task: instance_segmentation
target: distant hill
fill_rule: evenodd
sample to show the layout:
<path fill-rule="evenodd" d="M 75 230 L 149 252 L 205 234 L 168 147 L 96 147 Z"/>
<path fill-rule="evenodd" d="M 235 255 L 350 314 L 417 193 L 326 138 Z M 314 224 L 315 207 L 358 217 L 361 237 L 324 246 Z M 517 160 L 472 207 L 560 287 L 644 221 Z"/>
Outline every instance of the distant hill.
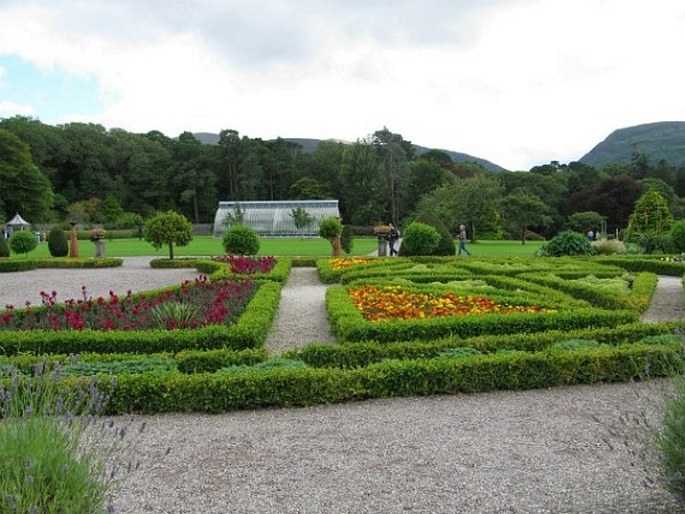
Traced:
<path fill-rule="evenodd" d="M 481 165 L 488 170 L 498 172 L 505 171 L 505 169 L 485 159 L 476 157 L 463 153 L 441 149 L 436 149 L 448 154 L 455 163 L 470 162 L 474 162 Z M 347 143 L 346 141 L 331 139 L 324 140 L 308 138 L 282 138 L 288 141 L 298 144 L 302 147 L 304 152 L 314 152 L 318 146 L 323 141 L 333 141 Z M 202 144 L 217 144 L 219 140 L 219 135 L 214 133 L 199 132 L 193 134 Z M 431 150 L 431 148 L 416 145 L 412 145 L 415 147 L 417 155 L 421 155 Z"/>
<path fill-rule="evenodd" d="M 671 165 L 678 167 L 685 166 L 685 122 L 674 121 L 672 122 L 659 122 L 639 125 L 616 130 L 579 160 L 598 169 L 613 163 L 625 164 L 630 162 L 635 153 L 645 154 L 653 166 L 663 159 Z"/>

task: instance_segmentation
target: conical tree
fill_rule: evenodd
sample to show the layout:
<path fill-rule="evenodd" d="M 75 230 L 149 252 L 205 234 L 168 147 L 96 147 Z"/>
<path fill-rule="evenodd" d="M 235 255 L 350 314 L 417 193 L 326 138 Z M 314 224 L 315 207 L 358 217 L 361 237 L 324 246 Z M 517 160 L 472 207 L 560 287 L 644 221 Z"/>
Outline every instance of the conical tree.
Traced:
<path fill-rule="evenodd" d="M 49 232 L 48 239 L 48 248 L 51 256 L 56 257 L 66 257 L 69 251 L 68 240 L 64 231 L 60 227 L 55 227 Z"/>

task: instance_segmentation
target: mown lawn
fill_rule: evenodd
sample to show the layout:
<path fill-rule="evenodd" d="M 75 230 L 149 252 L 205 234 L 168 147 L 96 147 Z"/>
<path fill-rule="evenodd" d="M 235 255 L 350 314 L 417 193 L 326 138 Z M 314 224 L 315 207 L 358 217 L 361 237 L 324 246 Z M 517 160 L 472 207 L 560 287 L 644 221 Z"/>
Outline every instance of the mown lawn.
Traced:
<path fill-rule="evenodd" d="M 321 238 L 262 238 L 260 242 L 259 255 L 290 256 L 317 256 L 326 257 L 331 255 L 331 247 L 328 241 Z M 538 241 L 530 241 L 523 245 L 518 241 L 480 241 L 466 246 L 474 256 L 494 256 L 498 257 L 513 256 L 530 257 L 543 243 Z M 169 252 L 167 247 L 158 250 L 145 240 L 133 239 L 115 239 L 105 241 L 105 254 L 109 257 L 153 256 L 163 258 L 168 257 Z M 188 246 L 174 248 L 174 256 L 211 256 L 224 254 L 220 240 L 210 236 L 195 236 Z M 377 250 L 377 240 L 373 238 L 355 238 L 351 255 L 366 255 Z M 79 243 L 79 256 L 84 257 L 95 257 L 95 244 L 82 239 Z M 41 258 L 50 257 L 47 244 L 42 241 L 35 250 L 29 253 L 29 258 Z M 26 256 L 13 254 L 11 258 L 22 259 Z"/>

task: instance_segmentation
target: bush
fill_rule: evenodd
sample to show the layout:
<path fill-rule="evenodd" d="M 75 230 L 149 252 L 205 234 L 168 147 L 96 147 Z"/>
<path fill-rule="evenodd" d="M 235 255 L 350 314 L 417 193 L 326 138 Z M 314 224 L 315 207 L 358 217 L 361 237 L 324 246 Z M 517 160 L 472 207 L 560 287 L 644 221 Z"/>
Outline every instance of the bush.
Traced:
<path fill-rule="evenodd" d="M 685 252 L 685 220 L 681 220 L 674 223 L 669 233 L 669 236 L 672 248 L 679 253 Z"/>
<path fill-rule="evenodd" d="M 23 253 L 28 255 L 29 252 L 36 248 L 37 244 L 36 237 L 33 232 L 22 230 L 13 233 L 9 240 L 9 244 L 12 250 L 16 253 Z"/>
<path fill-rule="evenodd" d="M 258 236 L 256 232 L 248 226 L 241 224 L 235 224 L 225 232 L 222 239 L 223 247 L 228 254 L 241 255 L 257 255 L 260 245 Z"/>
<path fill-rule="evenodd" d="M 601 239 L 603 240 L 596 241 L 592 243 L 592 246 L 595 251 L 597 255 L 610 255 L 618 253 L 622 254 L 626 252 L 626 247 L 624 243 L 616 239 L 608 240 L 610 239 Z"/>
<path fill-rule="evenodd" d="M 406 256 L 425 255 L 434 255 L 440 241 L 440 235 L 436 229 L 426 224 L 419 222 L 413 222 L 408 226 L 404 232 L 402 244 L 400 248 L 400 255 Z"/>
<path fill-rule="evenodd" d="M 7 242 L 4 237 L 0 237 L 0 258 L 6 258 L 10 257 L 10 250 Z"/>
<path fill-rule="evenodd" d="M 669 253 L 671 250 L 671 239 L 669 233 L 660 233 L 650 232 L 641 235 L 637 240 L 637 244 L 644 253 L 652 254 Z"/>
<path fill-rule="evenodd" d="M 331 242 L 337 236 L 342 234 L 343 230 L 342 224 L 338 218 L 333 216 L 325 219 L 320 222 L 319 229 L 319 235 L 323 238 L 327 239 Z"/>
<path fill-rule="evenodd" d="M 343 251 L 347 254 L 351 254 L 353 247 L 353 242 L 354 236 L 352 227 L 348 225 L 344 225 L 341 237 L 341 247 Z"/>
<path fill-rule="evenodd" d="M 48 248 L 51 256 L 56 257 L 66 257 L 69 251 L 68 240 L 64 231 L 60 227 L 55 227 L 49 232 L 48 239 Z"/>
<path fill-rule="evenodd" d="M 665 487 L 681 502 L 685 501 L 685 382 L 682 378 L 676 382 L 676 393 L 672 398 L 668 399 L 666 403 L 662 430 L 656 435 L 660 456 L 659 460 Z"/>
<path fill-rule="evenodd" d="M 417 217 L 415 221 L 424 223 L 436 229 L 440 236 L 437 248 L 434 251 L 434 255 L 450 256 L 454 255 L 456 251 L 453 237 L 446 225 L 436 216 L 432 213 L 424 212 Z"/>
<path fill-rule="evenodd" d="M 570 256 L 594 255 L 595 251 L 590 243 L 584 235 L 573 231 L 565 231 L 558 234 L 547 243 L 540 248 L 537 255 L 553 257 Z"/>

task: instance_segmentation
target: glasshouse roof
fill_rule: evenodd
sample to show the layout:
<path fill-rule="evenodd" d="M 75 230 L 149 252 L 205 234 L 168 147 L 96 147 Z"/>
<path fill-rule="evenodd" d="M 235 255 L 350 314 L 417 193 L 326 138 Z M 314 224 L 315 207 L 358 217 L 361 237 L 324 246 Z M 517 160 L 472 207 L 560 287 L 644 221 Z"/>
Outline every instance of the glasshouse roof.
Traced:
<path fill-rule="evenodd" d="M 214 235 L 219 238 L 226 230 L 226 219 L 238 219 L 242 218 L 242 222 L 253 229 L 261 236 L 279 237 L 312 236 L 318 236 L 319 221 L 334 216 L 339 217 L 338 200 L 294 200 L 290 201 L 220 201 L 215 217 L 214 226 Z M 301 219 L 300 227 L 295 221 Z"/>

